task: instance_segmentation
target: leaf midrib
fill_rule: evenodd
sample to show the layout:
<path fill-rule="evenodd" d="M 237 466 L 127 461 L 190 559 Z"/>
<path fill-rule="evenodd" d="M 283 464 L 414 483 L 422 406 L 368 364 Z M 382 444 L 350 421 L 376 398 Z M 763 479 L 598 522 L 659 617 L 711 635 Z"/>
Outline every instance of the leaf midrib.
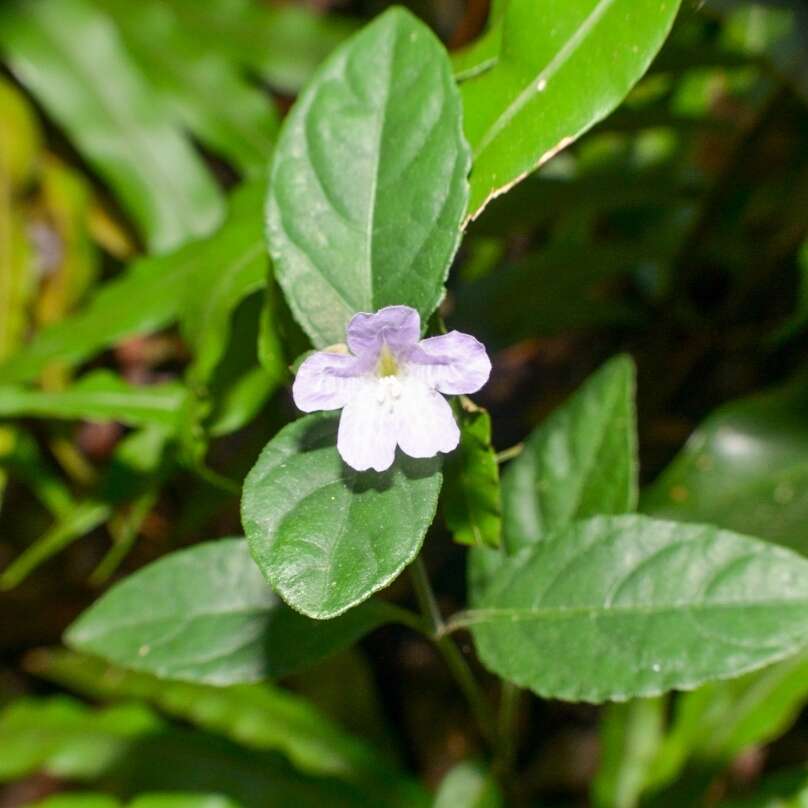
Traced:
<path fill-rule="evenodd" d="M 543 92 L 550 80 L 585 40 L 612 6 L 615 0 L 599 0 L 598 4 L 590 13 L 549 63 L 527 85 L 496 119 L 483 135 L 472 153 L 475 162 L 479 157 L 522 110 L 539 92 Z"/>

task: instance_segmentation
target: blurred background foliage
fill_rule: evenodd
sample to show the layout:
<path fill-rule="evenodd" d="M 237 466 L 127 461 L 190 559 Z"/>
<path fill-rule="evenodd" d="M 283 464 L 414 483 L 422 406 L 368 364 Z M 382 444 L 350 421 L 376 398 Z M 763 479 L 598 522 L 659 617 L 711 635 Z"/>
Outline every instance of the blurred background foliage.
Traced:
<path fill-rule="evenodd" d="M 221 689 L 165 684 L 54 649 L 65 626 L 113 580 L 172 550 L 206 538 L 238 533 L 239 482 L 267 438 L 292 416 L 287 368 L 308 346 L 272 287 L 263 236 L 264 177 L 281 117 L 323 56 L 387 4 L 381 0 L 332 0 L 279 4 L 247 0 L 3 0 L 0 11 L 0 691 L 0 806 L 184 808 L 430 804 L 427 789 L 441 787 L 438 805 L 498 805 L 495 787 L 472 761 L 483 747 L 431 647 L 400 627 L 381 628 L 354 650 L 279 684 Z M 480 336 L 495 356 L 493 379 L 479 399 L 491 412 L 495 447 L 510 448 L 610 355 L 627 350 L 637 361 L 644 511 L 676 519 L 708 521 L 808 552 L 808 3 L 802 0 L 686 2 L 671 37 L 648 74 L 617 112 L 484 212 L 467 230 L 442 311 L 447 323 Z M 515 803 L 548 806 L 798 806 L 808 802 L 808 661 L 798 658 L 746 677 L 673 697 L 595 708 L 524 700 Z M 455 50 L 473 41 L 486 25 L 486 0 L 414 0 L 408 4 Z M 428 562 L 448 608 L 464 603 L 463 550 L 438 536 L 427 545 Z M 386 596 L 401 603 L 411 596 L 400 582 Z"/>

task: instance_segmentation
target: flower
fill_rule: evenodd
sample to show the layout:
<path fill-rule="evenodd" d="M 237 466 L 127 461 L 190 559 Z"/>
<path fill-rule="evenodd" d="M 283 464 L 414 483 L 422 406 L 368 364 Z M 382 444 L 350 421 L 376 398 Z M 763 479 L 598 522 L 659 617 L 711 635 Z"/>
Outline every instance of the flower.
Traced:
<path fill-rule="evenodd" d="M 342 409 L 338 433 L 337 448 L 344 461 L 354 469 L 383 471 L 393 464 L 397 444 L 409 457 L 424 458 L 454 450 L 459 443 L 460 433 L 449 404 L 442 394 L 456 395 L 476 392 L 487 382 L 492 367 L 484 346 L 472 336 L 455 331 L 420 341 L 421 324 L 418 312 L 407 306 L 389 306 L 373 314 L 361 313 L 354 316 L 347 328 L 347 346 L 336 346 L 313 354 L 301 364 L 293 385 L 293 398 L 298 408 L 305 412 Z"/>

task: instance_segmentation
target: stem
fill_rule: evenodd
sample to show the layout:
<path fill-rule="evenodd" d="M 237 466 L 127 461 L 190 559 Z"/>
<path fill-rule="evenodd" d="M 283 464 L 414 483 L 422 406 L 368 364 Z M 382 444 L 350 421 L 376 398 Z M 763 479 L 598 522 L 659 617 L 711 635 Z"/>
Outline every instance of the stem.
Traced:
<path fill-rule="evenodd" d="M 519 443 L 496 454 L 495 458 L 496 462 L 500 465 L 519 456 L 524 451 L 524 443 Z"/>
<path fill-rule="evenodd" d="M 448 667 L 468 701 L 483 736 L 492 744 L 496 743 L 495 718 L 488 702 L 465 659 L 456 644 L 445 632 L 445 624 L 441 614 L 422 558 L 418 556 L 410 568 L 414 591 L 420 608 L 431 630 L 431 637 L 444 659 Z"/>
<path fill-rule="evenodd" d="M 509 681 L 504 681 L 502 687 L 498 718 L 498 755 L 495 767 L 501 779 L 506 780 L 511 772 L 515 762 L 517 747 L 517 722 L 521 692 L 517 685 Z"/>

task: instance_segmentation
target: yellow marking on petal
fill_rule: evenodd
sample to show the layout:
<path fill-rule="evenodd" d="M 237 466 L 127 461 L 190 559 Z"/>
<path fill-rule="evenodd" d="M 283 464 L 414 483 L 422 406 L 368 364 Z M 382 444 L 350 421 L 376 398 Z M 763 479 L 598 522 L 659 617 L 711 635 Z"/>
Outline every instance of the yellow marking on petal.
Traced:
<path fill-rule="evenodd" d="M 385 343 L 380 352 L 377 367 L 377 376 L 382 377 L 395 376 L 398 372 L 398 365 L 394 356 Z"/>

